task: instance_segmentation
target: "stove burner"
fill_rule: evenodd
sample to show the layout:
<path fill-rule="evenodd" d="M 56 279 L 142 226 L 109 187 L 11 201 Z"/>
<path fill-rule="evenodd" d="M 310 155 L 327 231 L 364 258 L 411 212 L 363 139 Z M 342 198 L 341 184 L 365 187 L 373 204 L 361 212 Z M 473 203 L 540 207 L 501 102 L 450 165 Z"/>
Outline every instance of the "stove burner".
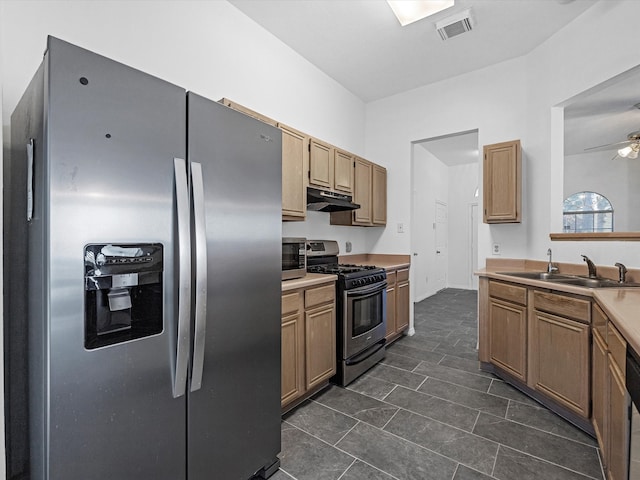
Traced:
<path fill-rule="evenodd" d="M 364 272 L 364 271 L 376 269 L 378 267 L 372 266 L 368 266 L 345 264 L 322 264 L 320 265 L 316 265 L 308 266 L 307 271 L 313 273 L 336 274 L 348 274 L 358 272 Z"/>

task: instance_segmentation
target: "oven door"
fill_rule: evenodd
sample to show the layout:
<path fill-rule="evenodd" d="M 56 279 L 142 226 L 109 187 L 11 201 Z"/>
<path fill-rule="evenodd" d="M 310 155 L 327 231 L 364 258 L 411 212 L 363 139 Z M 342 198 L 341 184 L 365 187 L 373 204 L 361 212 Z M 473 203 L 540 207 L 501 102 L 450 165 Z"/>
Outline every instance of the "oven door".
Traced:
<path fill-rule="evenodd" d="M 343 358 L 347 359 L 384 338 L 386 333 L 386 290 L 387 282 L 383 281 L 371 285 L 343 291 Z"/>

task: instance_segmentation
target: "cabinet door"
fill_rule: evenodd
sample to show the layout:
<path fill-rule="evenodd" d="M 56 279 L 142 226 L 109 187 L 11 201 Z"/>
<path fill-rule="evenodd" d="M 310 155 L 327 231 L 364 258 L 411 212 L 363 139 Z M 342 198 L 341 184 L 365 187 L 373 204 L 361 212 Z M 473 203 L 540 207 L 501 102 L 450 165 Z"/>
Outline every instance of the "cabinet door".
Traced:
<path fill-rule="evenodd" d="M 356 158 L 355 161 L 354 202 L 360 205 L 360 208 L 354 211 L 354 224 L 363 224 L 367 225 L 372 223 L 371 208 L 371 186 L 372 164 L 364 159 Z"/>
<path fill-rule="evenodd" d="M 489 355 L 492 362 L 526 383 L 527 377 L 526 359 L 527 355 L 527 316 L 526 307 L 501 301 L 494 298 L 489 298 Z"/>
<path fill-rule="evenodd" d="M 628 409 L 629 401 L 628 396 L 623 375 L 610 354 L 609 355 L 609 446 L 608 480 L 626 480 L 628 477 L 628 449 L 629 435 L 628 431 L 629 427 Z"/>
<path fill-rule="evenodd" d="M 386 333 L 385 337 L 389 340 L 396 332 L 396 291 L 395 286 L 387 287 L 386 321 Z"/>
<path fill-rule="evenodd" d="M 304 220 L 306 215 L 306 192 L 305 177 L 308 166 L 308 158 L 309 152 L 308 145 L 309 139 L 303 134 L 281 124 L 279 126 L 282 132 L 282 214 L 284 220 Z"/>
<path fill-rule="evenodd" d="M 608 442 L 607 421 L 606 416 L 608 409 L 608 380 L 607 349 L 606 344 L 597 330 L 593 330 L 592 360 L 592 419 L 594 428 L 598 442 L 601 448 L 603 462 L 605 467 L 608 465 Z"/>
<path fill-rule="evenodd" d="M 335 332 L 335 310 L 333 304 L 307 311 L 305 315 L 306 372 L 306 389 L 311 389 L 328 379 L 336 373 L 336 352 L 335 345 L 336 341 Z"/>
<path fill-rule="evenodd" d="M 335 148 L 334 165 L 334 189 L 343 193 L 352 194 L 353 190 L 354 178 L 353 157 L 349 153 L 336 149 Z"/>
<path fill-rule="evenodd" d="M 329 145 L 322 143 L 314 139 L 310 139 L 309 184 L 321 188 L 333 189 L 334 165 L 332 149 Z"/>
<path fill-rule="evenodd" d="M 301 395 L 304 391 L 304 374 L 303 370 L 304 354 L 304 343 L 301 339 L 301 318 L 299 314 L 293 314 L 282 319 L 282 334 L 281 345 L 282 353 L 281 357 L 282 361 L 281 372 L 281 405 L 283 406 Z"/>
<path fill-rule="evenodd" d="M 398 332 L 404 330 L 409 326 L 410 308 L 410 286 L 408 278 L 409 272 L 408 268 L 397 271 L 396 304 L 396 331 Z"/>
<path fill-rule="evenodd" d="M 483 180 L 484 223 L 519 223 L 521 219 L 521 155 L 520 140 L 484 146 Z"/>
<path fill-rule="evenodd" d="M 387 172 L 385 168 L 374 164 L 372 174 L 372 221 L 374 225 L 386 225 L 387 215 Z"/>
<path fill-rule="evenodd" d="M 532 357 L 533 365 L 532 369 L 533 383 L 536 389 L 551 397 L 563 405 L 585 418 L 589 418 L 589 400 L 590 364 L 589 325 L 534 310 L 533 319 L 533 346 Z"/>

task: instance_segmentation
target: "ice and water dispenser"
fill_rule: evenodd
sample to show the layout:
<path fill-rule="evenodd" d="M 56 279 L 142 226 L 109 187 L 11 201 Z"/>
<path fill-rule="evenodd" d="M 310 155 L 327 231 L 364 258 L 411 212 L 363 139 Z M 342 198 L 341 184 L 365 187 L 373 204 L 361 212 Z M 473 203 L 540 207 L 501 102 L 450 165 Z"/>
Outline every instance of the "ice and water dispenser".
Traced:
<path fill-rule="evenodd" d="M 160 333 L 163 327 L 163 245 L 156 243 L 146 244 L 95 244 L 87 245 L 84 250 L 85 280 L 85 348 L 90 349 L 106 346 Z"/>

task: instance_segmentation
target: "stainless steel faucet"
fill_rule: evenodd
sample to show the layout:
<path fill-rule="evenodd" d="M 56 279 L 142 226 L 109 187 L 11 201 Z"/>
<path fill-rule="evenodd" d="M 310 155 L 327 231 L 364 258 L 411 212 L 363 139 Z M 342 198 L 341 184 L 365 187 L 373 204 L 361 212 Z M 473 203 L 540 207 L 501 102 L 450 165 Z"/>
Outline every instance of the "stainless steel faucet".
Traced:
<path fill-rule="evenodd" d="M 626 277 L 627 269 L 622 263 L 615 263 L 615 266 L 618 267 L 619 271 L 619 283 L 623 283 L 626 281 Z"/>
<path fill-rule="evenodd" d="M 550 273 L 558 272 L 558 267 L 553 265 L 552 260 L 552 250 L 549 248 L 547 251 L 547 255 L 549 259 L 547 268 L 547 272 Z"/>
<path fill-rule="evenodd" d="M 588 272 L 589 278 L 597 278 L 596 267 L 594 263 L 585 255 L 581 255 L 583 259 L 587 264 L 588 268 Z"/>

